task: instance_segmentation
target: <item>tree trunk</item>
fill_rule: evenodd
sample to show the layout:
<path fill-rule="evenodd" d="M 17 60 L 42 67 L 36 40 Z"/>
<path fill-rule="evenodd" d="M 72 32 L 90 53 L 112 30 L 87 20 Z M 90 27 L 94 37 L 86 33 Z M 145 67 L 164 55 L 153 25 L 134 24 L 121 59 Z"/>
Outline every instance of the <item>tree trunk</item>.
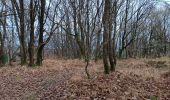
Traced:
<path fill-rule="evenodd" d="M 125 13 L 124 26 L 124 30 L 122 38 L 122 42 L 121 49 L 119 52 L 119 57 L 121 58 L 123 54 L 126 49 L 125 44 L 126 46 L 127 32 L 127 27 L 128 19 L 129 5 L 129 0 L 126 0 L 126 6 Z"/>
<path fill-rule="evenodd" d="M 116 61 L 117 61 L 116 58 L 115 44 L 116 32 L 117 32 L 116 28 L 117 30 L 117 21 L 116 23 L 117 19 L 116 21 L 117 17 L 117 2 L 119 1 L 115 0 L 114 3 L 113 7 L 114 9 L 114 14 L 113 18 L 114 26 L 114 31 L 113 40 L 111 37 L 110 47 L 111 45 L 110 52 L 112 54 L 109 55 L 111 68 L 110 69 L 111 71 L 115 71 Z M 111 33 L 112 28 L 111 27 L 110 32 L 111 35 L 112 31 Z"/>
<path fill-rule="evenodd" d="M 20 19 L 20 42 L 21 48 L 20 46 L 21 54 L 21 65 L 24 65 L 28 62 L 26 61 L 27 59 L 25 46 L 25 35 L 24 31 L 25 33 L 25 28 L 24 23 L 25 25 L 24 20 L 24 1 L 22 0 L 19 1 L 20 5 L 20 17 L 19 15 Z"/>
<path fill-rule="evenodd" d="M 101 30 L 99 30 L 96 34 L 97 40 L 95 53 L 95 62 L 97 62 L 99 57 L 100 49 L 100 36 L 101 38 L 100 34 Z"/>
<path fill-rule="evenodd" d="M 3 52 L 3 51 L 2 48 L 3 50 L 2 45 L 2 41 L 3 43 L 2 38 L 2 33 L 0 31 L 0 66 L 2 66 L 2 57 L 1 59 Z"/>
<path fill-rule="evenodd" d="M 34 23 L 35 19 L 34 15 L 35 17 L 34 13 L 33 0 L 31 0 L 30 3 L 30 37 L 29 48 L 28 52 L 29 50 L 29 66 L 32 66 L 30 67 L 34 66 Z"/>
<path fill-rule="evenodd" d="M 109 63 L 109 59 L 111 64 L 112 63 L 111 61 L 112 59 L 111 57 L 112 55 L 111 51 L 110 53 L 111 47 L 111 42 L 110 37 L 111 39 L 111 32 L 110 34 L 112 27 L 111 23 L 112 24 L 111 18 L 112 20 L 111 15 L 112 17 L 111 12 L 111 0 L 105 0 L 105 4 L 103 17 L 102 21 L 103 20 L 104 31 L 103 36 L 103 56 L 104 70 L 106 71 L 103 71 L 107 74 L 109 74 L 110 68 Z M 109 54 L 111 54 L 111 55 L 110 57 Z"/>
<path fill-rule="evenodd" d="M 37 55 L 37 60 L 36 64 L 39 66 L 43 65 L 42 64 L 43 58 L 43 47 L 44 49 L 43 40 L 44 26 L 44 21 L 45 7 L 45 1 L 47 0 L 42 0 L 40 1 L 41 5 L 40 3 L 41 7 L 40 5 L 39 19 L 39 43 Z"/>

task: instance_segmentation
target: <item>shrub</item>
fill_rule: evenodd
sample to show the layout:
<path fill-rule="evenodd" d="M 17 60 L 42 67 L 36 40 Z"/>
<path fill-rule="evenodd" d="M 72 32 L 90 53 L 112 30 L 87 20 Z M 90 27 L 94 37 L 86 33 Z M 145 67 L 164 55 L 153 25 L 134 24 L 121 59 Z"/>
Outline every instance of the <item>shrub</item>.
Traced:
<path fill-rule="evenodd" d="M 0 62 L 4 65 L 8 63 L 9 61 L 8 55 L 6 54 L 2 55 L 0 58 Z"/>

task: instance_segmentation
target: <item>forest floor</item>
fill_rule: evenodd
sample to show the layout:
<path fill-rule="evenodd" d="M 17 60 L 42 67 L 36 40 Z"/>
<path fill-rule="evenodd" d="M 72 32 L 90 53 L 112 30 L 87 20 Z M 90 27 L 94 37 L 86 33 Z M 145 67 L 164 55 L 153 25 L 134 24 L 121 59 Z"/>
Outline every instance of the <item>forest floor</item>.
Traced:
<path fill-rule="evenodd" d="M 87 79 L 86 75 L 84 70 L 85 64 L 82 60 L 69 60 L 49 59 L 45 60 L 43 66 L 34 68 L 30 68 L 25 66 L 22 66 L 15 64 L 12 66 L 8 66 L 0 68 L 0 99 L 3 100 L 63 100 L 106 100 L 151 100 L 170 100 L 170 58 L 164 57 L 165 58 L 153 59 L 126 59 L 118 60 L 118 65 L 117 63 L 116 71 L 108 75 L 103 75 L 103 66 L 102 61 L 95 62 L 91 61 L 88 68 L 91 75 L 91 79 Z"/>

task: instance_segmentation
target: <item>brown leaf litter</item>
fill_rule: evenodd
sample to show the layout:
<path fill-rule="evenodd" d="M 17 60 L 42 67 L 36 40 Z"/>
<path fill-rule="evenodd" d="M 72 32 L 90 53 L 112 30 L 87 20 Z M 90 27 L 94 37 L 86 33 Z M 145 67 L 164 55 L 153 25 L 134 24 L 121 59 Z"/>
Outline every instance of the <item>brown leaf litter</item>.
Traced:
<path fill-rule="evenodd" d="M 116 71 L 108 75 L 103 75 L 103 69 L 102 60 L 97 63 L 90 61 L 89 69 L 92 79 L 88 80 L 86 77 L 84 70 L 85 63 L 80 60 L 55 60 L 49 59 L 44 61 L 44 65 L 40 67 L 34 68 L 23 67 L 15 65 L 16 66 L 10 67 L 11 66 L 0 68 L 0 96 L 1 100 L 35 100 L 39 99 L 44 100 L 100 100 L 144 100 L 152 98 L 150 97 L 154 97 L 160 100 L 170 100 L 170 75 L 168 69 L 169 69 L 169 65 L 165 68 L 160 69 L 153 67 L 146 63 L 146 61 L 141 59 L 137 60 L 133 59 L 123 60 L 119 60 L 117 66 Z M 168 61 L 165 62 L 169 63 Z"/>

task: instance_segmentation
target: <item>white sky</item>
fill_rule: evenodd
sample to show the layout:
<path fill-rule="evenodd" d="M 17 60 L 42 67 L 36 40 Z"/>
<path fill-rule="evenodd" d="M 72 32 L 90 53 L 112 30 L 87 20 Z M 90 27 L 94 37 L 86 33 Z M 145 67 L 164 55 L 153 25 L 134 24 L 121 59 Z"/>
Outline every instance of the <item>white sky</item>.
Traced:
<path fill-rule="evenodd" d="M 169 3 L 170 3 L 170 0 L 158 0 L 161 1 L 165 1 Z"/>

